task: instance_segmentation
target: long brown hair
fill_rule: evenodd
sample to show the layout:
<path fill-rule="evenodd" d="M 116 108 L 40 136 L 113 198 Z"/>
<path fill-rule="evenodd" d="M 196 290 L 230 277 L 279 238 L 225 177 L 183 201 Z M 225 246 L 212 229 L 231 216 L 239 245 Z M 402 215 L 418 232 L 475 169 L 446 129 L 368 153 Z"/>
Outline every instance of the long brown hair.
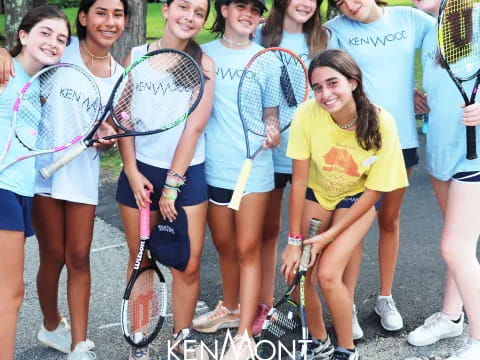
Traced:
<path fill-rule="evenodd" d="M 365 150 L 376 149 L 381 148 L 381 136 L 379 131 L 378 110 L 370 101 L 363 90 L 362 72 L 351 56 L 343 51 L 335 49 L 329 49 L 315 56 L 311 62 L 308 73 L 310 85 L 312 84 L 312 74 L 315 68 L 320 67 L 328 67 L 338 72 L 350 80 L 354 79 L 357 83 L 357 87 L 353 91 L 353 97 L 356 105 L 357 113 L 356 136 L 358 144 Z"/>
<path fill-rule="evenodd" d="M 283 26 L 286 10 L 291 0 L 274 0 L 270 15 L 269 15 L 261 32 L 261 45 L 265 47 L 278 47 L 281 42 L 283 34 Z M 309 20 L 303 24 L 303 32 L 305 36 L 309 51 L 309 57 L 312 58 L 318 53 L 322 51 L 327 47 L 328 39 L 327 29 L 322 26 L 322 21 L 320 8 L 321 0 L 317 0 L 315 12 Z"/>
<path fill-rule="evenodd" d="M 46 19 L 59 19 L 64 20 L 68 30 L 68 34 L 67 45 L 70 41 L 71 29 L 69 21 L 63 11 L 54 6 L 50 5 L 36 7 L 28 11 L 22 19 L 17 31 L 17 37 L 15 45 L 9 51 L 12 57 L 16 57 L 21 51 L 23 46 L 22 45 L 18 33 L 22 30 L 29 33 L 34 26 L 38 23 Z"/>

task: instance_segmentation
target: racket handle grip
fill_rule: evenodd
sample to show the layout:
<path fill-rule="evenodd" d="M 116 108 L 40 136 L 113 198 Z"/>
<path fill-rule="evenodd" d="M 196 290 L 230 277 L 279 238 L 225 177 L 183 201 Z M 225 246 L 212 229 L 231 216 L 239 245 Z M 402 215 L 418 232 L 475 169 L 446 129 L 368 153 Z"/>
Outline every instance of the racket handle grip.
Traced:
<path fill-rule="evenodd" d="M 57 159 L 52 163 L 44 168 L 40 169 L 40 175 L 45 179 L 49 178 L 57 171 L 64 166 L 70 162 L 86 150 L 87 146 L 84 141 L 80 141 L 72 146 L 71 148 L 66 151 Z"/>
<path fill-rule="evenodd" d="M 472 160 L 477 158 L 476 145 L 476 127 L 474 126 L 467 126 L 466 129 L 467 149 L 467 156 L 466 156 L 468 160 Z"/>
<path fill-rule="evenodd" d="M 241 199 L 247 183 L 252 166 L 253 162 L 251 159 L 246 159 L 243 165 L 238 179 L 228 207 L 234 210 L 239 210 Z"/>
<path fill-rule="evenodd" d="M 310 244 L 306 244 L 303 248 L 302 252 L 299 266 L 300 270 L 306 270 L 310 261 L 310 255 L 312 245 Z M 316 218 L 311 218 L 308 231 L 307 238 L 309 239 L 315 236 L 318 232 L 321 222 L 322 221 Z"/>

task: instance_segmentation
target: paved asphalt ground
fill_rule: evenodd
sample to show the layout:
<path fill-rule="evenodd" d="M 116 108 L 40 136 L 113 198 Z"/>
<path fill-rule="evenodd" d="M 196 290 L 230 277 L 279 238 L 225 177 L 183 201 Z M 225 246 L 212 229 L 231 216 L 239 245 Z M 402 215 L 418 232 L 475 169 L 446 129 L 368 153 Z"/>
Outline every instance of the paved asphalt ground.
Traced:
<path fill-rule="evenodd" d="M 419 357 L 423 358 L 442 359 L 449 355 L 463 343 L 463 337 L 442 342 L 436 346 L 414 348 L 406 343 L 406 335 L 440 307 L 444 273 L 445 268 L 439 254 L 439 239 L 442 221 L 423 162 L 414 170 L 403 207 L 401 233 L 401 247 L 394 290 L 394 297 L 404 318 L 405 326 L 403 330 L 393 333 L 382 330 L 377 315 L 373 312 L 378 286 L 377 257 L 377 233 L 375 224 L 365 240 L 365 248 L 362 271 L 356 293 L 356 301 L 360 322 L 365 332 L 365 338 L 357 343 L 363 360 L 393 360 Z M 124 360 L 128 358 L 126 343 L 122 337 L 119 322 L 120 303 L 124 287 L 124 276 L 127 251 L 114 197 L 115 184 L 107 181 L 102 184 L 91 256 L 92 280 L 92 294 L 88 337 L 96 343 L 97 359 Z M 36 295 L 35 276 L 38 263 L 38 251 L 35 239 L 29 238 L 26 245 L 26 258 L 25 275 L 26 293 L 18 325 L 16 360 L 50 359 L 66 359 L 65 355 L 49 349 L 37 342 L 36 335 L 42 320 Z M 202 287 L 198 309 L 200 313 L 214 307 L 221 296 L 221 286 L 215 250 L 208 235 L 201 269 Z M 152 359 L 167 359 L 166 348 L 170 327 L 165 325 L 161 334 L 153 344 Z M 62 314 L 68 314 L 66 300 L 65 274 L 63 275 L 60 297 Z M 281 236 L 280 247 L 284 245 L 287 231 L 285 210 Z M 277 294 L 284 291 L 284 282 L 277 278 Z M 213 344 L 215 336 L 198 336 L 207 343 Z M 223 342 L 225 331 L 216 335 Z"/>

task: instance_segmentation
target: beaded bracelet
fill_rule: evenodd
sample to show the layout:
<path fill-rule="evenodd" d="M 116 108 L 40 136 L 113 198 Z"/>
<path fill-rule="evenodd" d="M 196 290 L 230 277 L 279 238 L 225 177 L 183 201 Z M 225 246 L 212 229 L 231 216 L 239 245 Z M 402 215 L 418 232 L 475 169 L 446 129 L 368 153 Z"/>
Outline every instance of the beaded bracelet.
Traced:
<path fill-rule="evenodd" d="M 166 179 L 165 184 L 171 187 L 178 188 L 184 185 L 185 184 L 185 180 L 184 179 L 177 176 L 172 175 L 168 174 Z"/>

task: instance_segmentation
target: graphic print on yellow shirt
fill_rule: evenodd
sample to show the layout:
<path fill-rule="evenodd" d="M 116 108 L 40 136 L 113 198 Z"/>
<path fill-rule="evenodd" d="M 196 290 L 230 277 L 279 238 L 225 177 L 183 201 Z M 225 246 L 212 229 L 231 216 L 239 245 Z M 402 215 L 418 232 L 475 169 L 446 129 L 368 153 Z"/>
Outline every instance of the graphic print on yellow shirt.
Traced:
<path fill-rule="evenodd" d="M 379 117 L 379 128 L 383 146 L 379 149 L 363 150 L 356 140 L 355 132 L 339 128 L 334 122 L 329 113 L 320 107 L 314 98 L 301 105 L 297 111 L 291 127 L 287 155 L 293 159 L 302 160 L 310 159 L 310 165 L 308 185 L 314 192 L 317 199 L 322 207 L 331 210 L 344 198 L 362 192 L 367 188 L 373 190 L 387 192 L 407 186 L 408 182 L 401 149 L 394 120 L 389 113 L 381 109 Z"/>

